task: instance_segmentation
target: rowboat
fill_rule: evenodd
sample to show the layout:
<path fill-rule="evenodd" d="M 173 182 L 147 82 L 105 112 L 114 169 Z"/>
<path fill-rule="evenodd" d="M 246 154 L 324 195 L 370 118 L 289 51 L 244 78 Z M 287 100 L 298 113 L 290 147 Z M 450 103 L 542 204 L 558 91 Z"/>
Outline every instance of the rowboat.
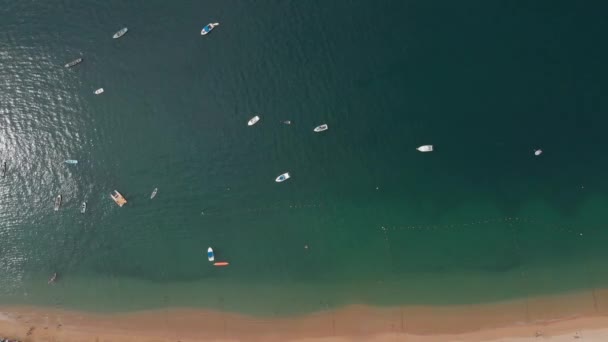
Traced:
<path fill-rule="evenodd" d="M 328 129 L 328 125 L 327 124 L 323 124 L 318 126 L 313 129 L 314 132 L 322 132 Z"/>
<path fill-rule="evenodd" d="M 433 145 L 422 145 L 417 148 L 418 151 L 423 152 L 432 152 L 433 150 Z"/>
<path fill-rule="evenodd" d="M 255 116 L 248 121 L 248 126 L 252 126 L 256 124 L 260 119 L 260 117 L 256 115 L 257 116 Z"/>
<path fill-rule="evenodd" d="M 118 31 L 113 35 L 113 38 L 116 39 L 121 37 L 128 32 L 128 28 L 126 26 Z"/>
<path fill-rule="evenodd" d="M 67 69 L 68 68 L 72 67 L 82 62 L 83 60 L 83 58 L 78 58 L 64 65 Z"/>
<path fill-rule="evenodd" d="M 114 200 L 117 205 L 121 207 L 128 202 L 127 201 L 117 190 L 114 190 L 113 193 L 110 194 L 111 198 Z"/>
<path fill-rule="evenodd" d="M 100 88 L 94 91 L 95 96 L 96 95 L 102 94 L 104 91 L 104 89 L 102 88 Z"/>
<path fill-rule="evenodd" d="M 210 246 L 207 251 L 208 260 L 211 262 L 215 261 L 214 260 L 214 253 L 212 248 Z"/>
<path fill-rule="evenodd" d="M 290 178 L 290 176 L 289 172 L 287 172 L 285 173 L 280 175 L 274 180 L 277 182 L 283 182 L 288 179 Z"/>
<path fill-rule="evenodd" d="M 221 262 L 215 262 L 213 265 L 218 267 L 227 266 L 229 265 L 229 262 L 223 261 Z"/>
<path fill-rule="evenodd" d="M 80 213 L 81 212 L 83 215 L 86 211 L 87 205 L 86 201 L 83 201 L 81 205 Z"/>
<path fill-rule="evenodd" d="M 154 188 L 153 192 L 151 194 L 150 199 L 153 199 L 156 195 L 158 191 L 158 188 Z"/>
<path fill-rule="evenodd" d="M 54 211 L 58 211 L 60 207 L 62 201 L 62 197 L 61 195 L 57 195 L 56 199 L 55 200 L 54 207 Z"/>
<path fill-rule="evenodd" d="M 219 23 L 208 23 L 201 31 L 201 35 L 206 35 L 212 31 L 216 26 L 219 26 Z"/>

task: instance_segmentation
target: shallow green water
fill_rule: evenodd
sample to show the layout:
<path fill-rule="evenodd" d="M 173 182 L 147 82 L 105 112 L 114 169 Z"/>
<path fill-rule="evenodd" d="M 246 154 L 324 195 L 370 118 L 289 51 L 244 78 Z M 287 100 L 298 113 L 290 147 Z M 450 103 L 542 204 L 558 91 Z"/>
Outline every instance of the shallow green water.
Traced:
<path fill-rule="evenodd" d="M 0 154 L 9 163 L 6 177 L 0 180 L 0 269 L 5 276 L 0 289 L 0 303 L 37 304 L 90 310 L 115 311 L 171 306 L 205 307 L 265 314 L 295 314 L 353 303 L 385 305 L 477 303 L 606 286 L 608 200 L 606 147 L 608 55 L 603 36 L 608 30 L 603 3 L 540 2 L 534 3 L 467 1 L 450 4 L 425 1 L 346 2 L 294 1 L 232 2 L 79 2 L 38 1 L 2 3 L 4 43 L 0 52 Z M 230 261 L 230 268 L 218 269 L 206 262 L 206 247 L 214 246 L 218 259 Z M 108 197 L 113 188 L 122 192 L 130 202 L 120 209 Z M 199 29 L 208 22 L 222 23 L 211 35 L 200 37 Z M 414 149 L 421 144 L 435 144 L 435 153 L 422 154 Z M 60 212 L 53 212 L 53 199 L 59 193 L 65 198 Z M 62 65 L 81 55 L 85 62 L 69 70 Z M 288 170 L 293 177 L 283 184 L 274 183 L 275 177 Z M 322 123 L 329 123 L 329 131 L 316 135 L 311 129 Z M 115 41 L 112 34 L 125 25 L 131 31 Z M 245 124 L 255 113 L 263 119 L 254 127 Z M 56 271 L 60 281 L 49 287 L 45 281 Z M 90 204 L 85 216 L 77 210 L 84 199 Z M 79 159 L 76 167 L 61 163 L 66 159 Z M 148 198 L 155 186 L 160 189 L 154 201 Z M 544 154 L 534 158 L 533 149 L 542 147 Z M 98 87 L 105 87 L 104 95 L 92 95 Z"/>

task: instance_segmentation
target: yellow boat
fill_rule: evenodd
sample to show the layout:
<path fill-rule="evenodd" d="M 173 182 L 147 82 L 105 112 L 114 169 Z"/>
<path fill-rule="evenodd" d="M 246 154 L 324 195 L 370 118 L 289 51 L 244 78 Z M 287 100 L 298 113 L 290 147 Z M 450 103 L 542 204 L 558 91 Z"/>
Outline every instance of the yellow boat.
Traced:
<path fill-rule="evenodd" d="M 121 207 L 128 202 L 127 201 L 117 190 L 114 190 L 112 194 L 110 194 L 111 198 L 115 201 L 117 205 Z"/>

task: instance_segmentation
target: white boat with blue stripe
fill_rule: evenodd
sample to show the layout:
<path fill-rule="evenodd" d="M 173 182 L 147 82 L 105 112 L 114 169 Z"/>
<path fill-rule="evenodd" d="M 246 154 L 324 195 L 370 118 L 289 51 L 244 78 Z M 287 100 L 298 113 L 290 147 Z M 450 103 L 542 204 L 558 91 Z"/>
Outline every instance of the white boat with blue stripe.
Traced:
<path fill-rule="evenodd" d="M 287 172 L 285 173 L 280 175 L 274 180 L 278 183 L 283 182 L 288 179 L 290 178 L 290 176 L 289 172 Z"/>
<path fill-rule="evenodd" d="M 216 26 L 219 26 L 219 23 L 210 23 L 203 27 L 203 28 L 201 31 L 201 35 L 206 35 L 212 31 Z"/>

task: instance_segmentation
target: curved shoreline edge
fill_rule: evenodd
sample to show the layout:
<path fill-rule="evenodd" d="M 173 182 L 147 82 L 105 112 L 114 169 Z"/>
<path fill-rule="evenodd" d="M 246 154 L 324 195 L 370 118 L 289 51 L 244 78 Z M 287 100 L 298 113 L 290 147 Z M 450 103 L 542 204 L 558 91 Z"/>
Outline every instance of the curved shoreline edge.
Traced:
<path fill-rule="evenodd" d="M 0 307 L 0 332 L 6 337 L 29 341 L 91 342 L 96 341 L 150 342 L 179 341 L 348 341 L 362 338 L 367 341 L 422 341 L 426 342 L 445 341 L 530 341 L 548 337 L 552 340 L 572 340 L 575 336 L 584 337 L 584 341 L 608 341 L 608 288 L 555 296 L 540 297 L 490 304 L 451 306 L 406 306 L 386 308 L 358 305 L 293 317 L 257 317 L 228 312 L 194 309 L 176 308 L 116 314 L 102 314 L 23 306 Z"/>

